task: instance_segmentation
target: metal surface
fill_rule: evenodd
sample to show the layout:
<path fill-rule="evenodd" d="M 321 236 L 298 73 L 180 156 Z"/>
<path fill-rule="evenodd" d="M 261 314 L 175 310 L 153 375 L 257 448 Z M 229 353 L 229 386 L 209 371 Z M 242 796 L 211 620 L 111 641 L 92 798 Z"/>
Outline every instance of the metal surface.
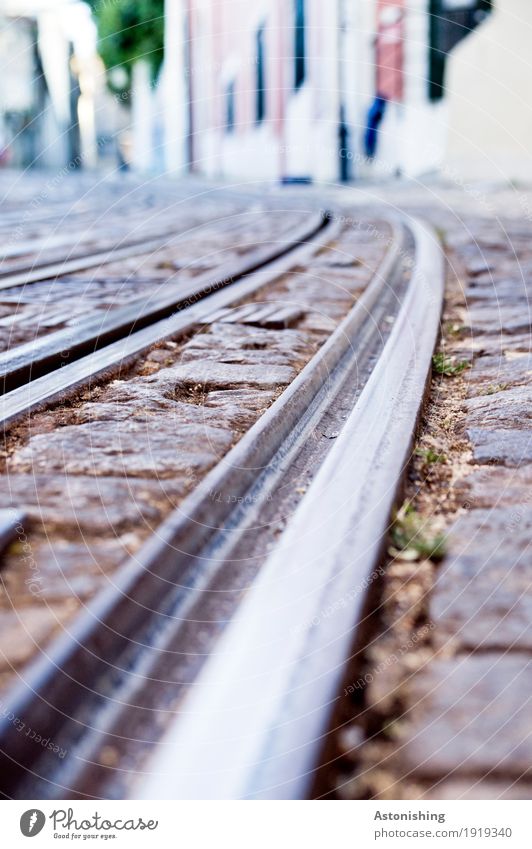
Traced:
<path fill-rule="evenodd" d="M 104 705 L 101 715 L 91 713 L 92 742 L 78 750 L 87 761 L 74 785 L 85 795 L 130 796 L 131 788 L 127 775 L 111 775 L 99 766 L 101 749 L 112 747 L 132 770 L 143 771 L 148 752 L 161 735 L 160 727 L 153 736 L 148 730 L 155 710 L 160 724 L 175 719 L 175 705 L 188 689 L 242 598 L 242 579 L 247 589 L 262 566 L 265 552 L 275 545 L 279 518 L 288 520 L 294 509 L 283 501 L 301 483 L 302 460 L 305 455 L 315 471 L 321 465 L 332 444 L 329 438 L 316 439 L 316 435 L 333 424 L 340 430 L 345 419 L 344 411 L 351 408 L 346 398 L 359 393 L 371 370 L 380 342 L 377 330 L 384 316 L 388 319 L 403 291 L 401 258 L 409 258 L 398 233 L 393 248 L 375 277 L 365 303 L 351 313 L 330 341 L 322 359 L 318 355 L 294 384 L 294 391 L 279 398 L 274 416 L 263 429 L 257 429 L 245 453 L 233 452 L 229 469 L 219 468 L 205 483 L 211 502 L 234 505 L 230 508 L 214 509 L 190 518 L 208 527 L 203 533 L 205 544 L 193 548 L 193 556 L 187 556 L 186 518 L 190 501 L 183 505 L 182 533 L 176 528 L 174 563 L 181 563 L 178 588 L 172 587 L 165 626 L 141 657 L 140 664 L 132 664 L 115 692 L 113 703 Z M 152 558 L 154 570 L 164 554 L 164 548 Z"/>

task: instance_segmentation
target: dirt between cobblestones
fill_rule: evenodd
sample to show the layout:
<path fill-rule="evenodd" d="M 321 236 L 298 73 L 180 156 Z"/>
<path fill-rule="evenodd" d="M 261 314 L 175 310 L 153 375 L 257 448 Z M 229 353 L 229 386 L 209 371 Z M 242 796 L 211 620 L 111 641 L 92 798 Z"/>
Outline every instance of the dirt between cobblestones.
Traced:
<path fill-rule="evenodd" d="M 222 322 L 200 327 L 188 338 L 161 342 L 133 366 L 12 427 L 4 439 L 0 507 L 15 506 L 27 515 L 21 533 L 2 560 L 0 595 L 0 633 L 4 649 L 0 656 L 0 686 L 6 686 L 14 669 L 23 664 L 70 621 L 82 605 L 113 579 L 113 573 L 127 555 L 134 554 L 170 511 L 179 505 L 199 481 L 262 415 L 322 345 L 341 318 L 351 308 L 383 256 L 387 244 L 375 240 L 374 234 L 351 230 L 325 255 L 321 254 L 308 272 L 301 268 L 283 276 L 248 300 L 298 304 L 303 314 L 296 326 L 282 331 Z M 313 286 L 306 286 L 305 275 L 310 276 Z"/>
<path fill-rule="evenodd" d="M 389 557 L 345 681 L 324 761 L 331 763 L 317 784 L 317 794 L 338 798 L 417 799 L 532 799 L 532 746 L 529 699 L 532 682 L 532 611 L 530 543 L 532 524 L 532 478 L 530 321 L 529 300 L 532 290 L 526 273 L 531 229 L 514 220 L 467 219 L 462 222 L 440 210 L 431 210 L 446 238 L 450 266 L 440 348 L 446 366 L 458 366 L 454 374 L 433 374 L 431 395 L 420 429 L 405 491 L 418 531 L 401 552 L 390 546 Z M 440 534 L 445 536 L 445 552 L 441 562 L 419 554 L 420 542 L 426 546 Z"/>

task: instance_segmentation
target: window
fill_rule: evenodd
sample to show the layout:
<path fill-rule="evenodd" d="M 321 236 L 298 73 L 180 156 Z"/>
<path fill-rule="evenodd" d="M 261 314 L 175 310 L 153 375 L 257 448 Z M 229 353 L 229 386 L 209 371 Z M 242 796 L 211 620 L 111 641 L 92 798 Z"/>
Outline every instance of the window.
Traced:
<path fill-rule="evenodd" d="M 482 22 L 492 9 L 492 0 L 430 0 L 429 8 L 430 18 L 429 72 L 428 76 L 429 90 L 429 99 L 433 101 L 439 100 L 445 95 L 445 75 L 447 58 L 452 49 L 477 26 Z"/>
<path fill-rule="evenodd" d="M 225 99 L 226 121 L 226 126 L 225 128 L 227 133 L 231 133 L 234 131 L 235 123 L 235 81 L 233 80 L 227 85 Z"/>
<path fill-rule="evenodd" d="M 265 93 L 265 66 L 264 25 L 258 29 L 256 36 L 256 109 L 255 111 L 256 123 L 261 123 L 264 119 L 266 110 Z"/>
<path fill-rule="evenodd" d="M 301 86 L 305 79 L 306 71 L 305 40 L 305 0 L 293 0 L 294 4 L 294 88 L 297 89 Z"/>

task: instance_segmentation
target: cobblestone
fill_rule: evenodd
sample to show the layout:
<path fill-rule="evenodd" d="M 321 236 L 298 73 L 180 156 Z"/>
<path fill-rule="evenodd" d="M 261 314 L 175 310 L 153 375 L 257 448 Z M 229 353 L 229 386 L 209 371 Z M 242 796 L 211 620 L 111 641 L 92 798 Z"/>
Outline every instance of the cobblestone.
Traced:
<path fill-rule="evenodd" d="M 16 451 L 8 464 L 8 472 L 30 472 L 40 474 L 66 471 L 67 474 L 109 476 L 115 474 L 162 478 L 185 474 L 191 469 L 195 473 L 205 472 L 225 453 L 234 441 L 234 434 L 218 427 L 183 424 L 160 419 L 154 429 L 148 432 L 145 423 L 127 420 L 118 422 L 99 421 L 62 428 L 50 434 L 39 434 L 31 437 L 28 445 Z"/>
<path fill-rule="evenodd" d="M 154 482 L 131 478 L 124 480 L 116 477 L 100 478 L 92 476 L 37 474 L 31 476 L 10 474 L 8 487 L 0 492 L 0 506 L 7 507 L 16 502 L 27 517 L 27 523 L 32 527 L 43 525 L 51 532 L 56 528 L 83 528 L 86 533 L 118 535 L 129 527 L 143 525 L 153 527 L 187 490 L 182 479 Z"/>
<path fill-rule="evenodd" d="M 527 506 L 518 512 L 514 507 L 499 507 L 489 509 L 473 509 L 453 526 L 448 555 L 434 585 L 430 604 L 431 620 L 436 626 L 435 637 L 438 646 L 452 646 L 454 650 L 507 650 L 532 651 L 532 596 L 530 592 L 530 543 L 532 528 L 532 507 Z"/>
<path fill-rule="evenodd" d="M 460 493 L 462 501 L 469 507 L 486 508 L 496 506 L 500 507 L 512 505 L 516 505 L 515 515 L 520 515 L 523 503 L 523 494 L 527 492 L 527 499 L 532 486 L 532 465 L 526 465 L 518 468 L 495 467 L 476 469 L 455 484 L 456 491 Z"/>
<path fill-rule="evenodd" d="M 182 231 L 179 235 L 169 236 L 167 242 L 147 253 L 113 261 L 112 246 L 122 247 L 122 239 L 111 240 L 102 253 L 108 252 L 109 260 L 96 267 L 74 273 L 60 274 L 49 279 L 13 287 L 0 293 L 0 352 L 4 351 L 66 327 L 76 327 L 83 318 L 101 312 L 103 317 L 116 308 L 136 300 L 148 305 L 154 303 L 166 294 L 173 294 L 181 283 L 209 271 L 215 272 L 224 264 L 233 262 L 253 250 L 282 238 L 286 232 L 301 223 L 301 213 L 284 210 L 265 211 L 260 205 L 254 214 L 246 216 L 238 229 L 239 216 L 229 215 L 225 221 L 221 215 L 225 206 L 215 207 L 209 199 L 195 202 L 193 213 L 188 206 L 172 217 L 175 231 Z M 37 262 L 68 260 L 64 250 L 52 254 L 48 252 L 26 261 L 31 267 Z M 137 241 L 144 237 L 154 238 L 158 233 L 142 225 L 132 236 Z M 235 212 L 235 203 L 226 206 L 228 212 Z M 123 224 L 117 232 L 125 232 Z M 70 303 L 65 310 L 66 297 Z"/>
<path fill-rule="evenodd" d="M 0 640 L 5 648 L 0 654 L 0 674 L 11 671 L 13 667 L 19 666 L 27 662 L 43 642 L 56 632 L 70 619 L 76 604 L 74 600 L 68 600 L 59 605 L 45 607 L 36 604 L 18 610 L 5 613 L 1 618 L 0 631 Z"/>
<path fill-rule="evenodd" d="M 512 784 L 530 774 L 532 759 L 528 698 L 532 681 L 532 599 L 529 569 L 532 520 L 529 491 L 532 457 L 529 335 L 530 315 L 522 259 L 528 259 L 528 244 L 512 239 L 512 225 L 508 223 L 508 245 L 501 244 L 500 260 L 491 264 L 488 282 L 483 275 L 467 282 L 468 313 L 464 325 L 469 326 L 476 358 L 465 379 L 468 396 L 463 405 L 462 427 L 471 447 L 473 465 L 466 466 L 453 484 L 468 510 L 449 528 L 447 557 L 435 577 L 427 613 L 434 627 L 433 638 L 436 660 L 426 663 L 407 686 L 409 711 L 397 756 L 396 771 L 415 780 L 424 776 L 435 781 L 434 798 L 441 798 L 442 788 L 449 799 L 458 788 L 440 780 L 445 776 L 461 777 L 460 794 L 472 799 L 479 781 L 485 793 L 511 798 L 524 792 Z M 476 221 L 472 227 L 479 252 L 485 248 L 487 223 Z M 466 273 L 471 274 L 471 266 L 465 263 Z M 450 346 L 459 350 L 460 340 Z"/>
<path fill-rule="evenodd" d="M 473 446 L 473 454 L 475 462 L 479 464 L 494 463 L 499 463 L 506 466 L 517 467 L 524 463 L 532 463 L 532 435 L 526 430 L 514 428 L 497 429 L 479 428 L 467 428 L 466 433 Z"/>
<path fill-rule="evenodd" d="M 272 366 L 267 369 L 262 365 L 258 365 L 246 363 L 229 363 L 217 361 L 210 359 L 205 359 L 177 365 L 173 370 L 173 379 L 175 383 L 176 391 L 182 390 L 186 391 L 198 389 L 207 392 L 222 389 L 230 390 L 250 387 L 260 389 L 271 390 L 288 385 L 294 378 L 296 373 L 293 368 L 286 366 Z"/>
<path fill-rule="evenodd" d="M 452 775 L 459 778 L 460 774 L 496 777 L 498 773 L 513 781 L 532 776 L 532 731 L 530 727 L 530 695 L 532 687 L 532 659 L 525 657 L 491 655 L 434 662 L 417 677 L 411 687 L 410 696 L 415 716 L 400 741 L 400 769 L 402 774 L 413 772 L 418 776 L 437 778 Z"/>

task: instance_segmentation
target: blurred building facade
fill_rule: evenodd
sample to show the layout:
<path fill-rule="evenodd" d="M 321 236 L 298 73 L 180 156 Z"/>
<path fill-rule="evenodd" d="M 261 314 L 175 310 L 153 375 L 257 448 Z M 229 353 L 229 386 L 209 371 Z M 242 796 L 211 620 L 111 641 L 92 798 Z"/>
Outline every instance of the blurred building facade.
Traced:
<path fill-rule="evenodd" d="M 252 0 L 165 0 L 165 60 L 155 87 L 145 60 L 140 57 L 133 70 L 131 105 L 107 91 L 105 70 L 96 52 L 96 31 L 87 5 L 77 0 L 0 0 L 0 164 L 78 167 L 117 162 L 116 136 L 122 133 L 133 165 L 142 171 L 198 172 L 213 177 L 333 181 L 401 175 L 415 177 L 446 167 L 448 173 L 469 177 L 531 179 L 532 113 L 528 107 L 531 73 L 528 55 L 532 23 L 531 0 Z"/>
<path fill-rule="evenodd" d="M 99 81 L 104 85 L 101 63 L 96 52 L 96 35 L 88 7 L 83 3 L 66 0 L 3 0 L 0 13 L 0 156 L 3 163 L 18 167 L 67 167 L 94 166 L 98 159 L 95 96 Z"/>
<path fill-rule="evenodd" d="M 532 61 L 531 57 L 532 31 L 532 3 L 528 0 L 502 0 L 496 4 L 488 21 L 459 46 L 453 54 L 447 81 L 447 95 L 449 115 L 449 137 L 447 163 L 450 173 L 460 179 L 509 180 L 530 182 L 532 178 Z"/>
<path fill-rule="evenodd" d="M 444 158 L 447 133 L 447 108 L 443 85 L 448 59 L 457 44 L 479 24 L 490 10 L 490 0 L 285 0 L 166 0 L 166 30 L 165 61 L 161 77 L 165 164 L 171 170 L 190 169 L 207 175 L 243 178 L 334 181 L 360 177 L 402 175 L 414 177 L 438 169 Z"/>

